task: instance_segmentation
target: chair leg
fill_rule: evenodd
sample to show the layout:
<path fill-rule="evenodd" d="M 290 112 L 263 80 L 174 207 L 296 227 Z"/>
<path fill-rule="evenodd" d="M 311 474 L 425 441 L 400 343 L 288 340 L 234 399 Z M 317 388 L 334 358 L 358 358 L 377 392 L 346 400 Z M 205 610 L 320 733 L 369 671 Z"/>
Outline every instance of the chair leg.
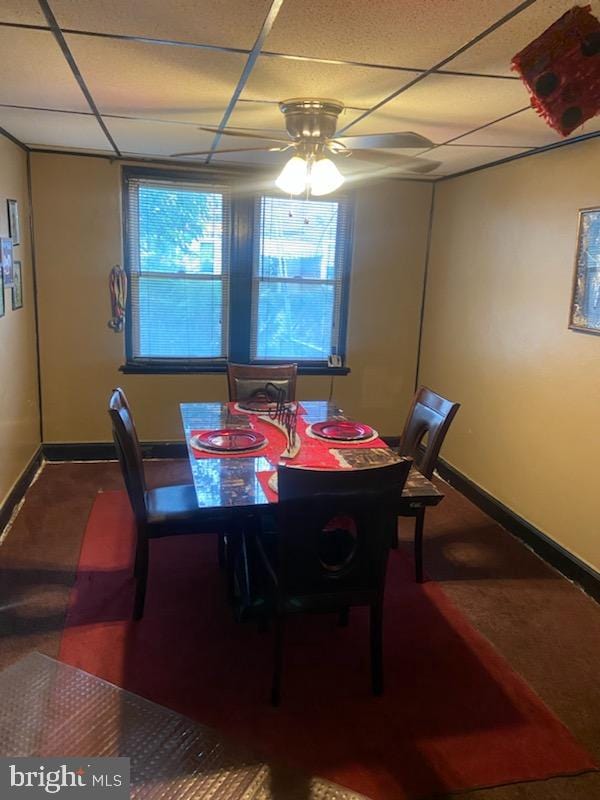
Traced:
<path fill-rule="evenodd" d="M 419 509 L 415 518 L 414 550 L 416 581 L 419 583 L 423 583 L 423 535 L 425 515 L 425 507 Z"/>
<path fill-rule="evenodd" d="M 338 623 L 340 627 L 347 627 L 349 622 L 349 607 L 345 607 L 340 610 L 338 619 Z"/>
<path fill-rule="evenodd" d="M 399 545 L 398 538 L 398 517 L 396 520 L 396 525 L 392 538 L 390 545 L 391 549 L 398 549 Z"/>
<path fill-rule="evenodd" d="M 280 706 L 281 694 L 281 684 L 283 661 L 283 635 L 284 619 L 282 614 L 276 614 L 275 618 L 274 645 L 274 664 L 272 685 L 271 692 L 271 704 L 275 707 Z"/>
<path fill-rule="evenodd" d="M 383 602 L 381 600 L 370 607 L 370 636 L 371 658 L 372 688 L 373 694 L 377 696 L 383 694 Z"/>
<path fill-rule="evenodd" d="M 227 585 L 227 592 L 229 600 L 233 602 L 235 600 L 236 588 L 236 570 L 240 547 L 240 536 L 237 530 L 229 530 L 226 535 L 225 558 L 225 565 Z"/>
<path fill-rule="evenodd" d="M 136 580 L 136 589 L 135 593 L 133 617 L 135 620 L 139 620 L 143 617 L 145 602 L 148 572 L 149 552 L 149 544 L 146 532 L 143 528 L 138 528 L 137 535 L 136 557 L 135 560 L 134 573 Z"/>
<path fill-rule="evenodd" d="M 270 626 L 270 618 L 265 614 L 258 617 L 258 629 L 259 633 L 264 634 L 269 632 Z"/>

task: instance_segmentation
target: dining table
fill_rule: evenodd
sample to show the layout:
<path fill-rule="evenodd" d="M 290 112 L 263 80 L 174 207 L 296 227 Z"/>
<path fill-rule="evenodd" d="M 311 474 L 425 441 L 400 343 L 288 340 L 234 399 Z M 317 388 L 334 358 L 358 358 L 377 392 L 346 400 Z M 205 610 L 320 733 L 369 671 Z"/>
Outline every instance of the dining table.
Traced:
<path fill-rule="evenodd" d="M 348 451 L 372 454 L 371 458 L 396 458 L 394 451 L 373 431 L 373 442 L 350 442 L 316 441 L 309 426 L 326 420 L 351 421 L 349 417 L 334 401 L 302 401 L 297 404 L 300 451 L 295 458 L 281 458 L 287 444 L 286 435 L 275 426 L 268 426 L 267 415 L 247 413 L 235 402 L 211 402 L 181 403 L 180 409 L 198 507 L 228 515 L 240 534 L 232 538 L 235 563 L 230 576 L 230 595 L 238 621 L 259 617 L 264 599 L 261 592 L 254 537 L 263 523 L 256 524 L 277 502 L 277 494 L 267 479 L 275 475 L 279 463 L 308 468 L 350 468 L 336 463 L 333 454 L 338 453 L 348 458 Z M 265 447 L 250 453 L 223 455 L 198 448 L 197 435 L 232 428 L 264 431 L 268 442 Z M 398 510 L 415 510 L 436 505 L 443 499 L 443 493 L 413 466 L 410 471 L 402 493 L 398 498 Z"/>
<path fill-rule="evenodd" d="M 273 459 L 271 452 L 267 458 L 260 450 L 252 454 L 218 456 L 214 453 L 198 451 L 191 442 L 194 432 L 209 431 L 235 427 L 247 419 L 252 425 L 257 416 L 240 411 L 234 402 L 196 402 L 180 404 L 181 415 L 193 481 L 199 507 L 218 509 L 250 509 L 269 505 L 275 498 L 268 496 L 261 475 L 276 470 L 278 461 L 294 466 L 299 459 Z M 398 499 L 399 507 L 418 508 L 437 505 L 445 495 L 413 466 L 410 472 L 402 494 Z M 351 420 L 334 401 L 300 401 L 298 412 L 306 425 L 328 420 Z M 281 438 L 281 450 L 285 449 L 285 441 L 280 431 L 273 427 L 272 439 Z M 322 442 L 323 450 L 335 449 L 339 443 Z M 351 443 L 345 443 L 343 449 L 353 449 Z M 308 464 L 304 460 L 303 466 L 321 466 Z M 306 442 L 305 436 L 301 433 L 301 439 Z"/>

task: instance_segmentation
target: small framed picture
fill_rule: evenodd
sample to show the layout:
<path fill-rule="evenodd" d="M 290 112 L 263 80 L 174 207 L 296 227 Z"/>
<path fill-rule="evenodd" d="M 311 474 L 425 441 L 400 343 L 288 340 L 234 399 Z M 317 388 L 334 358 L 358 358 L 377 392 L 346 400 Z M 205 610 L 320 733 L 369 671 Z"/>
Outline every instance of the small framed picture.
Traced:
<path fill-rule="evenodd" d="M 20 230 L 18 206 L 17 200 L 11 199 L 7 199 L 8 215 L 9 235 L 14 246 L 19 245 L 20 243 Z"/>
<path fill-rule="evenodd" d="M 22 276 L 21 261 L 13 261 L 13 275 L 12 298 L 12 309 L 15 310 L 23 308 L 23 295 Z"/>
<path fill-rule="evenodd" d="M 13 278 L 13 254 L 12 239 L 5 237 L 0 237 L 0 262 L 4 278 L 4 286 L 8 287 L 12 286 Z"/>
<path fill-rule="evenodd" d="M 3 269 L 0 268 L 0 318 L 4 316 L 5 312 L 5 302 L 4 281 L 4 276 Z"/>
<path fill-rule="evenodd" d="M 579 218 L 576 256 L 570 319 L 569 327 L 573 330 L 591 333 L 600 334 L 600 208 L 580 209 Z"/>

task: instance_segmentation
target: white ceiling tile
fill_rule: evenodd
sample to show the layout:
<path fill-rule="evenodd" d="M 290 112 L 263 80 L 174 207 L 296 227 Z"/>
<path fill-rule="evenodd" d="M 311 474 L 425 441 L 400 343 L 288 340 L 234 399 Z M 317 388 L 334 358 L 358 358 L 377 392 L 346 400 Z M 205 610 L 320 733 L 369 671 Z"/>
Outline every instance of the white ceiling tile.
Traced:
<path fill-rule="evenodd" d="M 362 107 L 370 107 L 414 78 L 418 73 L 413 72 L 342 65 L 300 60 L 293 60 L 262 56 L 259 57 L 242 94 L 242 99 L 261 100 L 283 100 L 295 97 L 321 97 L 339 100 L 347 106 Z"/>
<path fill-rule="evenodd" d="M 105 150 L 113 151 L 108 141 L 95 117 L 91 115 L 6 108 L 0 108 L 0 125 L 26 145 Z"/>
<path fill-rule="evenodd" d="M 469 132 L 475 128 L 529 105 L 529 98 L 524 86 L 517 82 L 488 78 L 455 76 L 434 74 L 427 77 L 349 129 L 348 134 L 375 133 L 402 131 L 413 131 L 429 138 L 436 143 L 442 143 L 454 137 Z"/>
<path fill-rule="evenodd" d="M 46 20 L 39 4 L 36 0 L 3 0 L 0 4 L 0 22 L 8 22 L 21 24 L 40 25 L 47 26 Z"/>
<path fill-rule="evenodd" d="M 600 130 L 600 117 L 589 120 L 567 137 L 562 136 L 548 125 L 532 108 L 512 117 L 456 140 L 456 144 L 470 144 L 538 147 Z"/>
<path fill-rule="evenodd" d="M 240 77 L 246 58 L 242 55 L 136 42 L 127 42 L 68 35 L 68 43 L 84 78 L 101 112 L 173 120 L 188 120 L 192 117 L 206 124 L 219 123 Z"/>
<path fill-rule="evenodd" d="M 120 34 L 250 49 L 256 40 L 270 5 L 269 0 L 189 0 L 126 0 L 86 0 L 52 0 L 52 7 L 59 23 L 63 28 Z"/>
<path fill-rule="evenodd" d="M 485 73 L 483 74 L 515 75 L 511 68 L 511 58 L 537 37 L 566 12 L 576 4 L 573 0 L 539 0 L 461 55 L 447 64 L 445 69 Z M 600 16 L 600 0 L 587 0 L 580 5 L 591 5 L 593 13 L 598 17 Z"/>
<path fill-rule="evenodd" d="M 89 107 L 65 59 L 52 34 L 48 31 L 20 29 L 0 27 L 0 55 L 2 66 L 2 78 L 0 82 L 0 103 L 61 109 L 89 111 Z"/>
<path fill-rule="evenodd" d="M 498 161 L 528 151 L 524 148 L 488 147 L 445 145 L 422 155 L 428 159 L 442 162 L 441 166 L 429 174 L 430 178 L 440 175 L 449 175 L 469 169 Z"/>
<path fill-rule="evenodd" d="M 214 138 L 212 134 L 204 133 L 198 130 L 195 126 L 164 122 L 155 122 L 137 119 L 118 119 L 111 117 L 104 117 L 105 122 L 119 149 L 124 153 L 134 153 L 152 156 L 171 156 L 177 152 L 210 149 Z"/>
<path fill-rule="evenodd" d="M 464 0 L 452 2 L 445 0 L 428 0 L 422 3 L 411 0 L 380 0 L 368 3 L 363 0 L 339 0 L 325 3 L 320 0 L 286 0 L 266 41 L 265 50 L 315 57 L 427 69 L 452 53 L 515 7 L 515 0 Z"/>
<path fill-rule="evenodd" d="M 259 101 L 238 101 L 228 122 L 228 127 L 235 127 L 252 129 L 275 133 L 279 135 L 285 134 L 285 128 L 284 117 L 277 102 Z"/>
<path fill-rule="evenodd" d="M 292 157 L 292 151 L 283 153 L 279 152 L 262 152 L 250 151 L 246 153 L 232 154 L 215 154 L 212 160 L 213 163 L 237 163 L 241 164 L 267 167 L 272 169 L 276 176 L 288 159 Z M 222 143 L 220 146 L 225 147 Z"/>

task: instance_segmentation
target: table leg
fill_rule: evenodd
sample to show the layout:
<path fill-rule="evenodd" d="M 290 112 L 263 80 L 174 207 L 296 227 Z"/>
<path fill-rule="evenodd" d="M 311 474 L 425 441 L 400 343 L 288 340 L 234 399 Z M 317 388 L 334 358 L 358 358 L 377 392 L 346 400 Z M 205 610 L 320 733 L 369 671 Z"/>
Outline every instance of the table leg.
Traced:
<path fill-rule="evenodd" d="M 419 584 L 423 582 L 423 537 L 425 514 L 426 508 L 423 507 L 418 509 L 415 519 L 414 546 L 415 569 L 416 575 L 416 580 Z"/>

